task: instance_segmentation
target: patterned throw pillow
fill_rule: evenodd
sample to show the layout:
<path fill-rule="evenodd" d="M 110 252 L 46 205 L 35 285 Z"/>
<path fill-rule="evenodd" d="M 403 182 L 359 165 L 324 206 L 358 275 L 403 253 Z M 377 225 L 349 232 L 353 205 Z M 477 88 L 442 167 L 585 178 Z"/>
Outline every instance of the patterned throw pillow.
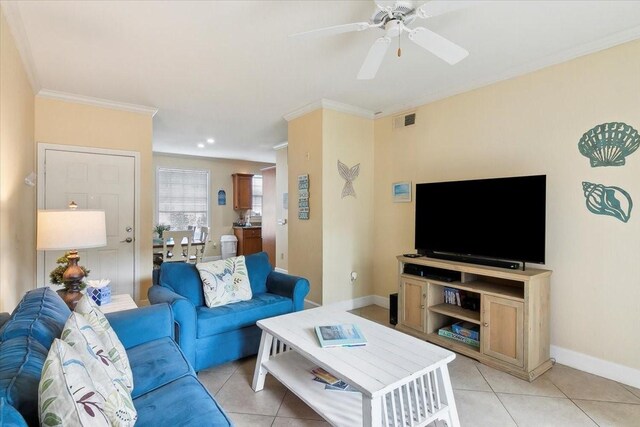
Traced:
<path fill-rule="evenodd" d="M 63 341 L 55 338 L 44 365 L 39 386 L 39 413 L 41 426 L 90 426 L 94 427 L 111 426 L 126 427 L 133 426 L 138 418 L 127 388 L 117 381 L 110 382 L 102 370 L 96 368 L 94 363 L 101 363 L 90 358 L 88 363 L 82 360 L 82 356 L 78 351 Z"/>
<path fill-rule="evenodd" d="M 93 328 L 81 314 L 73 312 L 65 324 L 61 337 L 61 339 L 80 353 L 86 365 L 90 364 L 99 370 L 103 371 L 106 376 L 112 381 L 118 381 L 129 393 L 129 381 L 125 374 L 121 372 L 112 361 L 115 357 L 116 352 L 115 348 L 108 349 Z M 94 360 L 99 363 L 93 363 Z"/>
<path fill-rule="evenodd" d="M 249 300 L 252 298 L 252 293 L 245 263 L 245 256 L 240 256 L 204 263 L 195 264 L 202 280 L 206 306 L 211 307 L 220 306 L 235 302 Z"/>
<path fill-rule="evenodd" d="M 133 390 L 133 376 L 126 351 L 104 315 L 100 310 L 93 300 L 85 295 L 78 302 L 75 309 L 75 313 L 79 313 L 84 317 L 103 343 L 103 347 L 108 350 L 108 356 L 117 369 L 126 376 L 126 384 L 129 390 Z"/>

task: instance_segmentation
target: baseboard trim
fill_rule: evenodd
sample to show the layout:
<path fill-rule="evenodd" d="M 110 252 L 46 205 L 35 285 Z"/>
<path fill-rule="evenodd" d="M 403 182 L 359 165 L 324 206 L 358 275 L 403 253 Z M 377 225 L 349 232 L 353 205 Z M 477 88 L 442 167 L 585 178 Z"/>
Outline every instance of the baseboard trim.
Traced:
<path fill-rule="evenodd" d="M 377 295 L 373 295 L 373 303 L 378 306 L 388 309 L 390 308 L 390 306 L 389 297 L 385 297 Z"/>
<path fill-rule="evenodd" d="M 347 311 L 352 310 L 374 304 L 375 296 L 373 295 L 365 296 L 349 300 L 341 301 L 328 304 L 327 305 L 333 308 Z"/>
<path fill-rule="evenodd" d="M 275 266 L 274 271 L 285 274 L 288 274 L 288 270 L 277 267 L 276 268 Z"/>
<path fill-rule="evenodd" d="M 573 368 L 609 379 L 638 388 L 640 388 L 640 370 L 629 367 L 594 357 L 589 355 L 553 345 L 550 346 L 551 358 L 555 358 L 556 362 Z"/>
<path fill-rule="evenodd" d="M 304 309 L 309 309 L 313 308 L 320 307 L 320 304 L 314 302 L 306 299 L 304 301 Z"/>

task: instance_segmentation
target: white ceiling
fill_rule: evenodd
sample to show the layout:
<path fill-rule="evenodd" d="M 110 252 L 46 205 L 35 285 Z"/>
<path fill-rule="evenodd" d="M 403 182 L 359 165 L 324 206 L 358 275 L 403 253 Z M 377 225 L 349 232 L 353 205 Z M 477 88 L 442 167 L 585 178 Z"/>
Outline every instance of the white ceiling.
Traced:
<path fill-rule="evenodd" d="M 403 36 L 401 59 L 390 49 L 374 81 L 358 81 L 355 77 L 370 46 L 383 32 L 376 29 L 309 40 L 289 39 L 288 34 L 327 26 L 368 20 L 375 9 L 374 1 L 174 1 L 98 1 L 4 2 L 8 19 L 38 88 L 159 108 L 154 120 L 153 151 L 274 162 L 273 146 L 287 140 L 285 114 L 323 98 L 345 103 L 384 115 L 513 76 L 640 37 L 640 1 L 581 1 L 477 2 L 469 8 L 412 24 L 426 26 L 469 50 L 470 56 L 453 67 L 414 45 Z M 210 136 L 217 140 L 212 146 L 204 141 Z M 205 148 L 197 148 L 196 143 L 205 143 Z"/>

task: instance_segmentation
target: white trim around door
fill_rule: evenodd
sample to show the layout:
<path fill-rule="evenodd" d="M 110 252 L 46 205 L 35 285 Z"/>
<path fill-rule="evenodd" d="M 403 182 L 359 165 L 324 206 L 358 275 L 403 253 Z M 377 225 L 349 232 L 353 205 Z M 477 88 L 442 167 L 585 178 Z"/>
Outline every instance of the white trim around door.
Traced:
<path fill-rule="evenodd" d="M 57 144 L 53 144 L 42 142 L 37 142 L 37 151 L 38 155 L 37 160 L 37 209 L 43 209 L 45 198 L 45 189 L 43 184 L 45 181 L 45 154 L 46 150 L 51 150 L 91 154 L 101 154 L 117 156 L 130 157 L 134 159 L 134 240 L 133 244 L 134 262 L 134 280 L 133 291 L 137 302 L 140 298 L 140 243 L 141 239 L 140 234 L 140 200 L 141 178 L 140 156 L 139 152 L 79 146 Z M 44 277 L 44 252 L 38 250 L 37 257 L 37 278 Z M 37 284 L 38 287 L 43 284 Z"/>

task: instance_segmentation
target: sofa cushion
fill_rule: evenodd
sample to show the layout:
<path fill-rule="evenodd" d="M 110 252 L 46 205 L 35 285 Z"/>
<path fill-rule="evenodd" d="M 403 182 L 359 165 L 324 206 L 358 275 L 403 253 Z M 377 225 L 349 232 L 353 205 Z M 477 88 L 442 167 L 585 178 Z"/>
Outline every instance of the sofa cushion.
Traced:
<path fill-rule="evenodd" d="M 31 337 L 17 337 L 0 343 L 0 398 L 4 398 L 8 403 L 18 410 L 29 425 L 38 425 L 38 386 L 42 369 L 49 350 Z"/>
<path fill-rule="evenodd" d="M 197 307 L 204 305 L 204 296 L 202 288 L 202 283 L 198 272 L 195 265 L 188 263 L 174 262 L 172 263 L 163 263 L 161 267 L 160 280 L 160 285 L 170 289 L 189 300 Z"/>
<path fill-rule="evenodd" d="M 261 294 L 267 292 L 266 282 L 268 276 L 272 270 L 266 251 L 245 256 L 245 261 L 249 275 L 249 279 L 253 294 Z"/>
<path fill-rule="evenodd" d="M 250 300 L 252 297 L 252 293 L 246 268 L 244 256 L 239 256 L 203 263 L 196 264 L 202 283 L 206 306 L 209 307 L 216 307 L 240 301 Z"/>
<path fill-rule="evenodd" d="M 44 287 L 27 292 L 13 312 L 10 319 L 6 322 L 0 332 L 0 342 L 20 336 L 30 336 L 48 349 L 54 338 L 60 337 L 64 325 L 71 312 L 62 299 L 48 287 Z"/>
<path fill-rule="evenodd" d="M 24 420 L 18 411 L 10 405 L 8 403 L 4 398 L 0 398 L 0 426 L 7 427 L 25 427 L 27 426 Z"/>
<path fill-rule="evenodd" d="M 259 320 L 291 312 L 293 309 L 293 301 L 289 298 L 283 297 L 275 294 L 263 293 L 264 294 L 254 295 L 251 300 L 238 302 L 218 307 L 201 307 L 197 308 L 197 338 L 205 337 L 253 325 Z"/>
<path fill-rule="evenodd" d="M 134 425 L 137 415 L 127 388 L 121 381 L 111 379 L 97 366 L 101 363 L 91 356 L 85 357 L 76 349 L 60 339 L 55 339 L 50 349 L 42 373 L 39 389 L 39 409 L 41 424 L 48 426 L 58 425 L 67 426 L 83 426 L 130 427 Z"/>
<path fill-rule="evenodd" d="M 187 375 L 161 387 L 134 399 L 134 404 L 138 412 L 138 426 L 145 426 L 165 425 L 170 426 L 232 426 L 231 422 L 217 403 L 200 382 L 193 375 Z"/>
<path fill-rule="evenodd" d="M 135 386 L 131 395 L 135 398 L 184 376 L 190 374 L 195 375 L 194 371 L 177 345 L 171 338 L 166 337 L 132 347 L 127 350 L 134 377 L 134 382 Z"/>

